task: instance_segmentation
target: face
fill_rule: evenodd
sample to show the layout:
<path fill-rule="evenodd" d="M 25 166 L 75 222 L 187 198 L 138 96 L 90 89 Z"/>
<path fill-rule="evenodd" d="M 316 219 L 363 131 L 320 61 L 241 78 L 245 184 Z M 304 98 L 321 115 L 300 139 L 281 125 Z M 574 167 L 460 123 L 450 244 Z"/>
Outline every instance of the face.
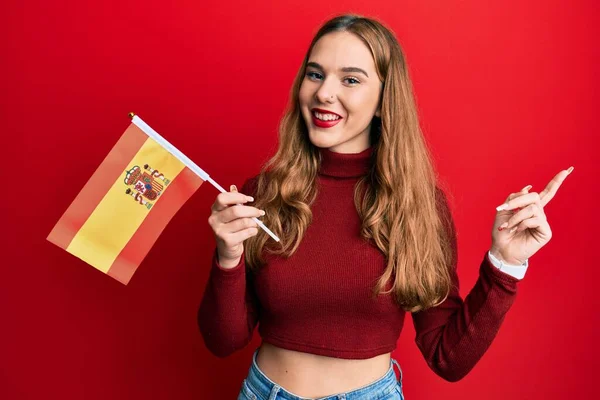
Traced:
<path fill-rule="evenodd" d="M 382 85 L 376 72 L 374 60 L 368 47 L 354 34 L 347 32 L 333 32 L 325 35 L 316 42 L 309 56 L 306 72 L 300 88 L 299 97 L 300 109 L 307 126 L 310 140 L 316 146 L 340 153 L 358 153 L 370 147 L 369 132 L 373 116 L 380 116 L 379 101 Z"/>

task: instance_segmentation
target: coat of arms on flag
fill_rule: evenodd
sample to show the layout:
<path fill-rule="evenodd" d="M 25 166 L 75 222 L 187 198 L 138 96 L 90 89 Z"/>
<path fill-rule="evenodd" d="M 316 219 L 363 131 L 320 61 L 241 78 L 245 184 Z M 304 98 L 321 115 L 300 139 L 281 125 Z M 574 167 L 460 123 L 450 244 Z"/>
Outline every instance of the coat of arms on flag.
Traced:
<path fill-rule="evenodd" d="M 134 200 L 150 209 L 153 205 L 152 201 L 156 200 L 163 191 L 164 189 L 170 182 L 164 175 L 157 170 L 152 169 L 148 164 L 144 164 L 143 169 L 136 165 L 127 171 L 124 181 L 127 186 L 131 186 L 126 191 L 126 193 L 132 196 Z"/>

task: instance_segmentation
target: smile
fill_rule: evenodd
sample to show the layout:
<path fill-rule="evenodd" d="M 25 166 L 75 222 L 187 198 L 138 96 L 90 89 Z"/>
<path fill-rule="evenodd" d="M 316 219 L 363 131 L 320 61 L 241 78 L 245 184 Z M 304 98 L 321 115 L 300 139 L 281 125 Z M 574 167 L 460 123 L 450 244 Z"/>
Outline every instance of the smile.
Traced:
<path fill-rule="evenodd" d="M 326 112 L 326 110 L 316 109 L 316 108 L 311 110 L 312 120 L 315 126 L 322 128 L 329 128 L 334 126 L 338 124 L 343 118 L 335 113 L 330 112 Z"/>
<path fill-rule="evenodd" d="M 321 113 L 314 111 L 313 110 L 313 115 L 317 118 L 322 121 L 331 121 L 340 119 L 341 117 L 337 115 L 328 113 Z"/>

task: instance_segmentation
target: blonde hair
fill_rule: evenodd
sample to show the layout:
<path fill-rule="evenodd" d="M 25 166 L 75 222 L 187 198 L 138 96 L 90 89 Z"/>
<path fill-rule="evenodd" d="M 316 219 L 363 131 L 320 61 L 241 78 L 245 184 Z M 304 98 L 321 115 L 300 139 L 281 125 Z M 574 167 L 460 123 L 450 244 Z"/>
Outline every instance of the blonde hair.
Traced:
<path fill-rule="evenodd" d="M 456 261 L 456 242 L 453 223 L 444 192 L 438 188 L 433 163 L 420 128 L 412 86 L 403 52 L 393 33 L 378 21 L 357 15 L 351 14 L 338 16 L 326 22 L 318 31 L 311 43 L 291 89 L 289 104 L 279 126 L 279 144 L 276 154 L 264 164 L 255 181 L 256 202 L 253 206 L 266 210 L 263 222 L 282 239 L 276 243 L 264 231 L 245 241 L 245 258 L 249 269 L 255 271 L 266 263 L 261 251 L 275 255 L 288 257 L 296 251 L 312 219 L 311 205 L 317 196 L 316 180 L 321 160 L 318 149 L 309 141 L 307 128 L 299 107 L 298 97 L 311 49 L 321 37 L 331 32 L 346 31 L 354 34 L 364 42 L 372 53 L 379 78 L 384 83 L 381 98 L 381 118 L 374 117 L 371 126 L 370 137 L 373 148 L 373 163 L 367 175 L 360 178 L 355 187 L 354 204 L 362 222 L 361 236 L 374 242 L 386 257 L 387 266 L 373 290 L 373 295 L 393 293 L 396 303 L 406 311 L 414 312 L 433 307 L 444 301 L 451 288 Z M 393 284 L 388 291 L 383 291 L 391 279 Z"/>

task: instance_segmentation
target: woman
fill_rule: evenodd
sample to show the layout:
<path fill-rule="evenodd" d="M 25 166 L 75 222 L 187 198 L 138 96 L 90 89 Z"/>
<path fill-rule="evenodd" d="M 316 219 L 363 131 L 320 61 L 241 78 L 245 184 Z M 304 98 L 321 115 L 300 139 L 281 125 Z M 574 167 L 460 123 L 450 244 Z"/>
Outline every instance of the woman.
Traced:
<path fill-rule="evenodd" d="M 218 194 L 208 221 L 217 241 L 208 283 L 197 316 L 206 347 L 222 358 L 248 345 L 257 322 L 262 340 L 240 392 L 239 399 L 402 399 L 402 370 L 391 356 L 403 325 L 405 311 L 410 311 L 416 331 L 416 342 L 431 369 L 447 381 L 457 381 L 466 375 L 489 347 L 514 299 L 518 282 L 525 275 L 528 259 L 552 238 L 543 209 L 570 171 L 561 171 L 542 193 L 529 193 L 530 186 L 508 196 L 505 208 L 495 215 L 491 249 L 483 254 L 479 279 L 464 302 L 458 291 L 456 233 L 444 192 L 437 186 L 433 164 L 420 129 L 405 58 L 395 36 L 378 21 L 354 15 L 343 15 L 326 22 L 314 38 L 292 87 L 290 106 L 280 125 L 280 141 L 277 153 L 256 176 L 247 180 L 241 190 Z M 277 243 L 258 227 L 251 217 L 263 217 L 263 222 L 282 239 Z M 400 370 L 396 380 L 394 365 Z"/>

